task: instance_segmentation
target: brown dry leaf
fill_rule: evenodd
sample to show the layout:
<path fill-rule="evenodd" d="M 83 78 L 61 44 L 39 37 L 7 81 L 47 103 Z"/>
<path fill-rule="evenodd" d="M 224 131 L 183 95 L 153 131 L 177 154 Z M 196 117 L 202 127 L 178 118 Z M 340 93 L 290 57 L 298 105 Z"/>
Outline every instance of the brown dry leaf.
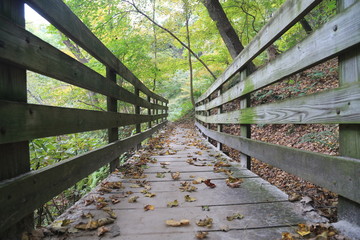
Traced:
<path fill-rule="evenodd" d="M 172 220 L 167 220 L 165 221 L 166 225 L 174 227 L 189 225 L 190 223 L 190 221 L 186 219 L 181 219 L 183 220 L 178 221 L 171 219 Z"/>
<path fill-rule="evenodd" d="M 125 188 L 122 186 L 122 182 L 118 181 L 116 182 L 106 182 L 101 184 L 102 187 L 110 189 L 118 189 Z"/>
<path fill-rule="evenodd" d="M 111 218 L 101 218 L 97 220 L 99 228 L 101 226 L 107 225 L 113 223 L 114 223 L 115 220 Z"/>
<path fill-rule="evenodd" d="M 226 179 L 226 183 L 227 185 L 228 186 L 232 188 L 236 188 L 240 187 L 240 184 L 244 181 L 240 178 L 236 178 L 231 176 L 228 177 L 230 178 Z"/>
<path fill-rule="evenodd" d="M 151 198 L 157 195 L 155 193 L 151 193 L 149 192 L 143 195 L 146 197 L 147 197 Z"/>
<path fill-rule="evenodd" d="M 288 200 L 291 202 L 299 201 L 302 197 L 300 194 L 296 193 L 293 193 L 288 196 Z"/>
<path fill-rule="evenodd" d="M 165 178 L 165 174 L 163 173 L 157 173 L 156 176 L 158 178 Z"/>
<path fill-rule="evenodd" d="M 147 205 L 143 207 L 145 208 L 143 209 L 146 211 L 153 210 L 156 208 L 152 205 Z"/>
<path fill-rule="evenodd" d="M 80 216 L 83 218 L 92 218 L 95 216 L 90 212 L 86 213 L 84 213 Z"/>
<path fill-rule="evenodd" d="M 196 236 L 197 239 L 202 239 L 207 238 L 208 232 L 206 232 L 198 231 L 195 236 Z"/>
<path fill-rule="evenodd" d="M 165 166 L 170 164 L 170 162 L 160 162 L 160 165 Z"/>
<path fill-rule="evenodd" d="M 139 196 L 132 196 L 134 197 L 130 197 L 128 200 L 129 203 L 133 203 L 137 202 L 137 198 L 138 200 Z"/>
<path fill-rule="evenodd" d="M 305 224 L 298 224 L 298 229 L 296 231 L 299 235 L 304 236 L 305 236 L 311 233 L 310 231 L 310 227 Z"/>
<path fill-rule="evenodd" d="M 181 187 L 179 188 L 182 192 L 186 191 L 189 192 L 193 192 L 197 190 L 198 189 L 194 186 L 192 186 L 190 182 L 181 182 L 180 185 L 181 183 Z"/>
<path fill-rule="evenodd" d="M 213 183 L 211 183 L 211 179 L 206 179 L 208 180 L 203 181 L 207 186 L 211 188 L 215 188 L 217 186 Z"/>
<path fill-rule="evenodd" d="M 197 225 L 203 227 L 211 228 L 212 227 L 213 219 L 208 217 L 204 218 L 206 219 L 201 219 L 196 222 Z"/>
<path fill-rule="evenodd" d="M 175 172 L 177 173 L 171 173 L 171 176 L 173 180 L 179 180 L 180 178 L 180 172 Z"/>
<path fill-rule="evenodd" d="M 175 201 L 169 202 L 167 203 L 167 207 L 173 208 L 171 207 L 177 207 L 179 204 L 177 200 L 173 200 Z"/>
<path fill-rule="evenodd" d="M 238 213 L 234 213 L 233 215 L 229 216 L 226 217 L 228 221 L 233 221 L 235 219 L 243 219 L 244 217 L 242 214 Z"/>
<path fill-rule="evenodd" d="M 214 167 L 230 167 L 231 165 L 227 162 L 219 161 L 215 163 Z"/>
<path fill-rule="evenodd" d="M 97 231 L 97 235 L 100 236 L 104 235 L 106 232 L 109 232 L 109 229 L 107 227 L 103 226 L 102 226 L 98 228 Z"/>
<path fill-rule="evenodd" d="M 115 198 L 111 198 L 111 202 L 114 204 L 116 204 L 120 202 L 120 199 Z"/>
<path fill-rule="evenodd" d="M 104 207 L 102 210 L 108 214 L 109 214 L 110 217 L 116 219 L 117 217 L 115 212 L 109 207 Z"/>
<path fill-rule="evenodd" d="M 112 191 L 110 188 L 102 187 L 100 187 L 99 191 L 98 189 L 99 192 L 108 193 Z"/>
<path fill-rule="evenodd" d="M 85 202 L 85 206 L 87 206 L 93 203 L 94 201 L 93 197 L 92 199 L 86 199 Z"/>
<path fill-rule="evenodd" d="M 193 202 L 197 200 L 198 199 L 188 196 L 190 195 L 185 195 L 184 197 L 186 202 Z"/>
<path fill-rule="evenodd" d="M 96 202 L 96 207 L 97 209 L 101 209 L 107 206 L 109 204 L 105 202 L 98 202 L 97 204 Z"/>
<path fill-rule="evenodd" d="M 285 240 L 295 240 L 292 235 L 288 232 L 283 232 L 282 234 L 282 238 L 280 239 Z"/>

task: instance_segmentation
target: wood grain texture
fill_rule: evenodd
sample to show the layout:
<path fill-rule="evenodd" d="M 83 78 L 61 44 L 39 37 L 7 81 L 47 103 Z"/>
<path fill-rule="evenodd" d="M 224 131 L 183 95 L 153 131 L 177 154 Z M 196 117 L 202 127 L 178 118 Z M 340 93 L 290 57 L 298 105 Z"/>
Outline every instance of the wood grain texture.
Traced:
<path fill-rule="evenodd" d="M 36 171 L 30 172 L 6 181 L 0 182 L 0 206 L 0 231 L 15 223 L 38 207 L 78 181 L 87 176 L 94 171 L 118 157 L 123 153 L 147 138 L 166 124 L 166 121 L 148 130 L 125 139 L 116 141 L 103 147 L 69 159 Z"/>
<path fill-rule="evenodd" d="M 41 0 L 26 0 L 25 2 L 56 27 L 80 46 L 105 65 L 116 71 L 119 75 L 139 89 L 145 94 L 167 103 L 168 100 L 152 92 L 118 59 L 110 51 L 81 21 L 67 6 L 67 5 L 60 0 L 49 0 L 45 1 Z"/>
<path fill-rule="evenodd" d="M 50 136 L 80 132 L 117 127 L 152 121 L 166 117 L 166 114 L 154 115 L 143 115 L 96 111 L 68 108 L 46 106 L 5 101 L 0 100 L 0 130 L 0 143 L 7 143 L 21 141 Z"/>
<path fill-rule="evenodd" d="M 234 60 L 234 61 L 214 83 L 210 87 L 204 94 L 197 99 L 198 103 L 209 96 L 224 83 L 227 81 L 238 72 L 244 69 L 247 63 L 248 63 L 268 47 L 292 26 L 318 4 L 321 0 L 304 0 L 300 1 L 294 0 L 288 0 L 274 15 L 270 20 L 258 33 L 254 38 Z"/>
<path fill-rule="evenodd" d="M 280 102 L 271 103 L 245 109 L 238 110 L 221 114 L 209 116 L 205 117 L 206 116 L 197 115 L 196 117 L 202 121 L 208 123 L 218 123 L 263 124 L 274 124 L 293 123 L 297 124 L 310 123 L 340 123 L 345 124 L 360 123 L 360 83 L 353 83 L 344 87 L 300 97 L 288 99 Z"/>
<path fill-rule="evenodd" d="M 356 159 L 315 153 L 288 147 L 258 141 L 242 137 L 210 130 L 196 122 L 196 125 L 202 133 L 230 147 L 238 150 L 246 154 L 285 171 L 300 177 L 315 184 L 346 197 L 356 202 L 360 203 L 360 192 L 355 189 L 359 189 L 360 183 L 360 159 Z"/>
<path fill-rule="evenodd" d="M 284 53 L 262 68 L 249 76 L 242 82 L 240 82 L 217 98 L 214 99 L 208 103 L 196 107 L 196 111 L 201 111 L 208 110 L 228 102 L 280 80 L 286 77 L 310 67 L 326 60 L 360 43 L 360 14 L 360 2 L 358 2 L 342 13 L 335 17 L 296 46 Z M 334 31 L 334 26 L 337 26 L 336 31 Z"/>
<path fill-rule="evenodd" d="M 92 91 L 126 102 L 139 105 L 144 107 L 165 109 L 163 106 L 152 104 L 121 87 L 89 68 L 47 43 L 17 25 L 11 23 L 4 18 L 0 16 L 0 41 L 4 44 L 0 49 L 0 59 L 33 71 L 68 83 Z"/>

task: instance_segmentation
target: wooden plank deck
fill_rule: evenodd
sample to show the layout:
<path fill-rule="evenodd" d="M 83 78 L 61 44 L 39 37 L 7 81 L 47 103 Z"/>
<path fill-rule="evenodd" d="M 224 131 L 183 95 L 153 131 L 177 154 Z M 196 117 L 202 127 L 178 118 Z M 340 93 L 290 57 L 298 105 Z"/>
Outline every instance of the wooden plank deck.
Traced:
<path fill-rule="evenodd" d="M 197 239 L 195 235 L 199 230 L 209 232 L 206 239 L 242 239 L 246 240 L 273 239 L 281 239 L 281 233 L 286 231 L 293 232 L 297 224 L 306 221 L 293 204 L 287 201 L 287 195 L 247 169 L 242 169 L 234 162 L 227 169 L 233 171 L 232 176 L 244 179 L 239 188 L 229 188 L 225 182 L 228 177 L 224 172 L 214 172 L 214 163 L 221 161 L 226 163 L 231 161 L 225 155 L 221 155 L 201 138 L 188 129 L 177 127 L 165 141 L 165 147 L 162 152 L 170 151 L 175 155 L 153 155 L 152 158 L 158 161 L 154 163 L 147 163 L 147 169 L 143 170 L 147 177 L 143 179 L 137 179 L 125 178 L 121 172 L 112 173 L 104 182 L 121 182 L 123 187 L 119 189 L 111 189 L 111 192 L 101 194 L 100 185 L 57 219 L 58 226 L 65 219 L 72 220 L 70 224 L 64 227 L 68 232 L 65 239 L 124 239 L 128 240 L 191 239 Z M 73 227 L 82 222 L 86 224 L 91 220 L 83 216 L 90 212 L 94 221 L 100 218 L 108 218 L 109 214 L 102 209 L 97 209 L 94 203 L 86 206 L 85 201 L 103 196 L 117 217 L 113 223 L 105 226 L 110 231 L 99 237 L 96 230 L 78 230 Z M 179 188 L 184 181 L 191 182 L 198 177 L 211 180 L 216 185 L 215 189 L 202 184 L 191 184 L 198 189 L 194 192 L 182 192 Z M 189 225 L 176 227 L 166 226 L 165 221 L 171 219 L 177 220 L 186 219 L 190 221 Z M 143 181 L 147 181 L 145 186 L 152 186 L 148 191 L 157 195 L 153 197 L 146 197 L 143 191 L 145 187 L 133 188 L 137 181 Z M 197 226 L 196 222 L 207 217 L 212 218 L 213 223 L 211 228 Z M 226 217 L 239 213 L 245 218 L 228 221 Z M 196 164 L 206 164 L 202 166 L 189 165 L 186 160 L 197 158 Z M 170 172 L 180 172 L 180 180 L 173 180 Z M 178 200 L 179 206 L 170 208 L 166 203 Z M 185 194 L 197 199 L 193 202 L 186 202 L 184 198 Z M 112 205 L 110 198 L 115 195 L 121 202 Z M 135 203 L 129 203 L 128 199 L 134 196 L 139 197 Z M 153 204 L 154 210 L 145 211 L 144 206 Z M 47 239 L 63 239 L 64 235 L 60 236 L 47 237 Z M 164 178 L 158 178 L 157 173 L 164 173 Z M 128 191 L 133 191 L 131 195 L 124 197 Z M 167 162 L 166 168 L 162 167 Z"/>

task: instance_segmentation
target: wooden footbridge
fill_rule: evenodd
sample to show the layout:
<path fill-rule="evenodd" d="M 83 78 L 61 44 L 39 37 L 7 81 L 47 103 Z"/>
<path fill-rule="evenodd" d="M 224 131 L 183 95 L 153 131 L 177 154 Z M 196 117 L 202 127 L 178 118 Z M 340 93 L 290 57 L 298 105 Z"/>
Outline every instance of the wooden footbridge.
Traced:
<path fill-rule="evenodd" d="M 58 194 L 106 164 L 110 164 L 111 174 L 109 178 L 55 222 L 67 239 L 97 239 L 97 230 L 103 239 L 194 239 L 204 237 L 211 239 L 281 239 L 281 232 L 289 232 L 298 224 L 309 220 L 298 211 L 293 203 L 288 203 L 286 195 L 248 170 L 251 156 L 339 194 L 338 218 L 360 226 L 360 77 L 360 2 L 353 0 L 338 0 L 338 14 L 294 47 L 249 76 L 246 72 L 246 65 L 262 52 L 322 1 L 318 0 L 288 0 L 233 62 L 196 103 L 196 126 L 205 139 L 217 141 L 217 149 L 209 146 L 204 139 L 179 126 L 169 135 L 169 144 L 164 148 L 171 154 L 163 155 L 155 152 L 148 158 L 144 172 L 139 168 L 132 171 L 133 175 L 124 175 L 118 160 L 120 155 L 135 147 L 167 125 L 167 100 L 151 91 L 112 54 L 70 10 L 61 0 L 1 0 L 0 5 L 0 239 L 21 239 L 22 231 L 30 231 L 33 227 L 33 211 Z M 340 124 L 340 156 L 330 156 L 267 143 L 250 139 L 249 124 L 280 124 L 284 123 L 307 124 L 315 123 Z M 249 103 L 250 93 L 333 57 L 339 57 L 339 88 L 279 102 L 252 107 Z M 107 112 L 27 104 L 26 70 L 30 70 L 106 96 L 108 104 Z M 36 171 L 29 171 L 29 141 L 33 139 L 108 128 L 109 144 L 100 148 Z M 24 2 L 32 7 L 64 34 L 101 62 L 106 68 L 106 76 L 100 75 L 24 29 Z M 219 153 L 223 144 L 241 151 L 241 162 L 237 164 Z M 118 139 L 118 127 L 136 124 L 136 135 L 123 139 Z M 127 102 L 134 105 L 134 114 L 117 113 L 117 101 Z M 224 124 L 241 124 L 241 135 L 237 136 L 222 132 Z M 222 105 L 240 98 L 241 109 L 224 113 Z M 118 75 L 134 86 L 134 91 L 130 92 L 115 83 Z M 225 91 L 223 85 L 234 79 L 239 79 L 232 87 Z M 139 166 L 134 156 L 134 166 Z M 49 239 L 59 238 L 50 235 Z M 140 172 L 145 178 L 139 178 Z"/>

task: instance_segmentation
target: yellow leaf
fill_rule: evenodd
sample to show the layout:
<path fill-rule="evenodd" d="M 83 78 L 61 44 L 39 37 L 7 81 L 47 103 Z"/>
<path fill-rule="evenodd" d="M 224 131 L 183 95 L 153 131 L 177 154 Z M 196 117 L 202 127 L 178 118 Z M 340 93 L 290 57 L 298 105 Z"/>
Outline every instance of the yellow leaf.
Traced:
<path fill-rule="evenodd" d="M 196 201 L 196 198 L 190 197 L 189 195 L 185 195 L 184 197 L 186 202 L 192 202 Z"/>
<path fill-rule="evenodd" d="M 204 218 L 206 219 L 201 219 L 196 222 L 197 225 L 203 227 L 211 228 L 212 226 L 213 219 L 208 217 Z"/>
<path fill-rule="evenodd" d="M 173 200 L 175 201 L 169 202 L 167 203 L 167 207 L 173 208 L 171 207 L 177 207 L 179 204 L 177 200 Z"/>
<path fill-rule="evenodd" d="M 143 209 L 146 211 L 153 210 L 156 208 L 152 205 L 147 205 L 143 207 L 145 208 Z"/>
<path fill-rule="evenodd" d="M 134 203 L 138 201 L 136 200 L 140 197 L 136 196 L 134 196 L 128 199 L 129 204 L 130 203 Z"/>
<path fill-rule="evenodd" d="M 165 224 L 169 226 L 176 227 L 180 226 L 189 225 L 190 223 L 190 221 L 186 219 L 181 219 L 183 220 L 177 221 L 172 219 L 170 220 L 166 220 Z"/>
<path fill-rule="evenodd" d="M 208 232 L 204 232 L 198 231 L 195 236 L 196 236 L 197 239 L 202 239 L 207 238 Z"/>

